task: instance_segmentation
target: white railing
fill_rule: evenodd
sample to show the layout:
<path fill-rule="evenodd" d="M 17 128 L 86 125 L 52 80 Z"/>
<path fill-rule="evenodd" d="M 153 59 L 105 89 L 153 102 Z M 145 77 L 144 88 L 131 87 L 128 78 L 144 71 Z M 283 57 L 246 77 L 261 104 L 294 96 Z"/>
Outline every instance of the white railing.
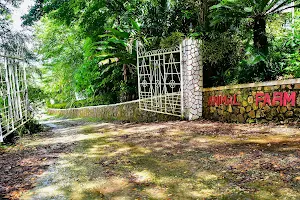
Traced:
<path fill-rule="evenodd" d="M 30 118 L 28 111 L 29 106 L 28 101 L 28 94 L 26 76 L 25 66 L 21 57 L 20 54 L 16 55 L 12 55 L 7 52 L 0 56 L 0 142 L 3 142 L 3 139 L 12 133 L 17 129 L 25 124 Z"/>

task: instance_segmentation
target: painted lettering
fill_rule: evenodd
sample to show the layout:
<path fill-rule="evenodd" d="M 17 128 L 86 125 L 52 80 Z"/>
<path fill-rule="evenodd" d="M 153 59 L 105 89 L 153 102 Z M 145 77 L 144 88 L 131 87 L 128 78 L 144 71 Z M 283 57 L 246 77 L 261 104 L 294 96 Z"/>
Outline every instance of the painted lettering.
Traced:
<path fill-rule="evenodd" d="M 239 105 L 241 104 L 237 102 L 237 95 L 235 94 L 233 98 L 233 104 L 232 105 L 240 106 Z"/>
<path fill-rule="evenodd" d="M 291 106 L 295 106 L 296 98 L 296 92 L 292 92 L 290 96 L 287 92 L 284 92 L 283 102 L 283 106 L 287 106 L 287 103 L 291 103 Z"/>
<path fill-rule="evenodd" d="M 264 101 L 263 96 L 264 98 L 264 93 L 257 93 L 256 96 L 256 106 L 257 106 L 260 104 L 258 103 Z"/>
<path fill-rule="evenodd" d="M 227 100 L 227 105 L 232 105 L 233 103 L 233 97 L 230 96 Z"/>
<path fill-rule="evenodd" d="M 262 102 L 264 107 L 265 106 L 267 105 L 272 106 L 287 106 L 289 103 L 292 107 L 296 105 L 296 99 L 297 93 L 295 92 L 289 92 L 291 93 L 285 92 L 273 92 L 272 97 L 269 93 L 257 92 L 255 98 L 256 102 L 256 106 L 259 106 L 259 103 Z M 229 105 L 240 106 L 240 102 L 238 102 L 236 93 L 232 96 L 221 95 L 215 96 L 210 96 L 208 100 L 208 105 L 210 106 Z"/>
<path fill-rule="evenodd" d="M 272 104 L 271 103 L 271 99 L 269 93 L 265 93 L 264 97 L 264 101 L 263 105 L 265 106 L 267 103 L 270 107 Z"/>
<path fill-rule="evenodd" d="M 283 98 L 283 93 L 281 92 L 274 92 L 273 95 L 272 106 L 277 106 L 277 102 L 279 102 L 279 105 L 282 106 L 283 104 L 283 100 L 282 102 Z"/>
<path fill-rule="evenodd" d="M 213 102 L 213 96 L 210 96 L 208 101 L 208 105 L 211 106 L 213 105 L 212 100 Z"/>
<path fill-rule="evenodd" d="M 227 105 L 227 96 L 223 96 L 222 99 L 221 105 L 222 104 Z"/>

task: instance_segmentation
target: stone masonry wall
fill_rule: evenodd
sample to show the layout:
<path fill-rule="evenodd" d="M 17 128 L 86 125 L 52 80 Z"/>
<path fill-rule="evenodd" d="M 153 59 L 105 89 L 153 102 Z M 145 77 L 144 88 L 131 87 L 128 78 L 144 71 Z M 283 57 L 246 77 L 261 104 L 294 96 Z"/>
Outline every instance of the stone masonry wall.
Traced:
<path fill-rule="evenodd" d="M 79 108 L 63 109 L 48 109 L 48 113 L 52 115 L 56 115 L 71 118 L 93 118 L 106 121 L 114 121 L 137 122 L 148 122 L 163 121 L 176 120 L 180 119 L 179 117 L 144 111 L 139 109 L 139 101 L 130 101 L 132 102 L 120 103 L 121 104 L 108 105 L 88 107 Z"/>
<path fill-rule="evenodd" d="M 205 88 L 204 91 L 203 114 L 204 118 L 222 121 L 230 122 L 247 123 L 262 122 L 262 123 L 271 121 L 274 122 L 281 122 L 286 123 L 300 121 L 300 79 L 290 79 L 290 80 L 266 82 L 229 86 L 214 88 Z"/>

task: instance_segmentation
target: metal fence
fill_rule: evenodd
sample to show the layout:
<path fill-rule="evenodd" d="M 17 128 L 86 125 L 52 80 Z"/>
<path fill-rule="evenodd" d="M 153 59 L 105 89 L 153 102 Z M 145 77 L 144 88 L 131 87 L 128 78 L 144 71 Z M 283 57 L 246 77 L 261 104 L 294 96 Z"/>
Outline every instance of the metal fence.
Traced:
<path fill-rule="evenodd" d="M 183 113 L 183 104 L 182 83 L 183 85 L 182 76 L 182 48 L 180 44 L 176 47 L 168 49 L 162 49 L 151 51 L 145 51 L 141 43 L 138 43 L 137 48 L 137 54 L 138 76 L 140 105 L 140 109 L 154 112 L 178 116 L 182 117 Z"/>
<path fill-rule="evenodd" d="M 3 139 L 9 135 L 17 129 L 25 124 L 30 118 L 28 111 L 29 106 L 28 97 L 28 93 L 26 79 L 25 63 L 21 57 L 22 54 L 18 52 L 13 53 L 5 52 L 0 56 L 0 142 L 3 142 Z"/>

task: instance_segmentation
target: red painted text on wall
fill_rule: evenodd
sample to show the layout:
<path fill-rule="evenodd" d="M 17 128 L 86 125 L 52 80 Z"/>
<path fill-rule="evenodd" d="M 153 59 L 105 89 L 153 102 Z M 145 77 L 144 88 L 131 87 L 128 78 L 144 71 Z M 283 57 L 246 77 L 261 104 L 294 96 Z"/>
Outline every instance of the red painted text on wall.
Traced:
<path fill-rule="evenodd" d="M 236 93 L 233 97 L 231 96 L 220 96 L 222 95 L 218 96 L 213 96 L 209 97 L 208 105 L 211 106 L 218 106 L 223 104 L 224 105 L 237 105 L 237 106 L 241 104 L 237 102 L 237 97 Z"/>
<path fill-rule="evenodd" d="M 289 102 L 291 106 L 295 106 L 296 98 L 296 92 L 291 92 L 291 94 L 290 94 L 287 92 L 274 92 L 272 98 L 271 98 L 269 93 L 257 93 L 256 96 L 256 105 L 259 105 L 260 102 L 263 102 L 263 106 L 267 105 L 272 106 L 287 106 L 287 105 Z"/>
<path fill-rule="evenodd" d="M 296 92 L 291 92 L 290 94 L 287 92 L 274 92 L 272 96 L 272 99 L 269 93 L 264 93 L 260 92 L 262 93 L 257 93 L 256 96 L 255 101 L 256 99 L 256 105 L 258 106 L 260 102 L 262 102 L 264 107 L 265 105 L 274 106 L 286 106 L 289 104 L 294 107 L 296 103 Z M 208 106 L 230 105 L 232 105 L 239 106 L 240 104 L 237 100 L 237 96 L 236 94 L 232 96 L 226 96 L 222 95 L 216 96 L 210 96 L 208 102 Z"/>

